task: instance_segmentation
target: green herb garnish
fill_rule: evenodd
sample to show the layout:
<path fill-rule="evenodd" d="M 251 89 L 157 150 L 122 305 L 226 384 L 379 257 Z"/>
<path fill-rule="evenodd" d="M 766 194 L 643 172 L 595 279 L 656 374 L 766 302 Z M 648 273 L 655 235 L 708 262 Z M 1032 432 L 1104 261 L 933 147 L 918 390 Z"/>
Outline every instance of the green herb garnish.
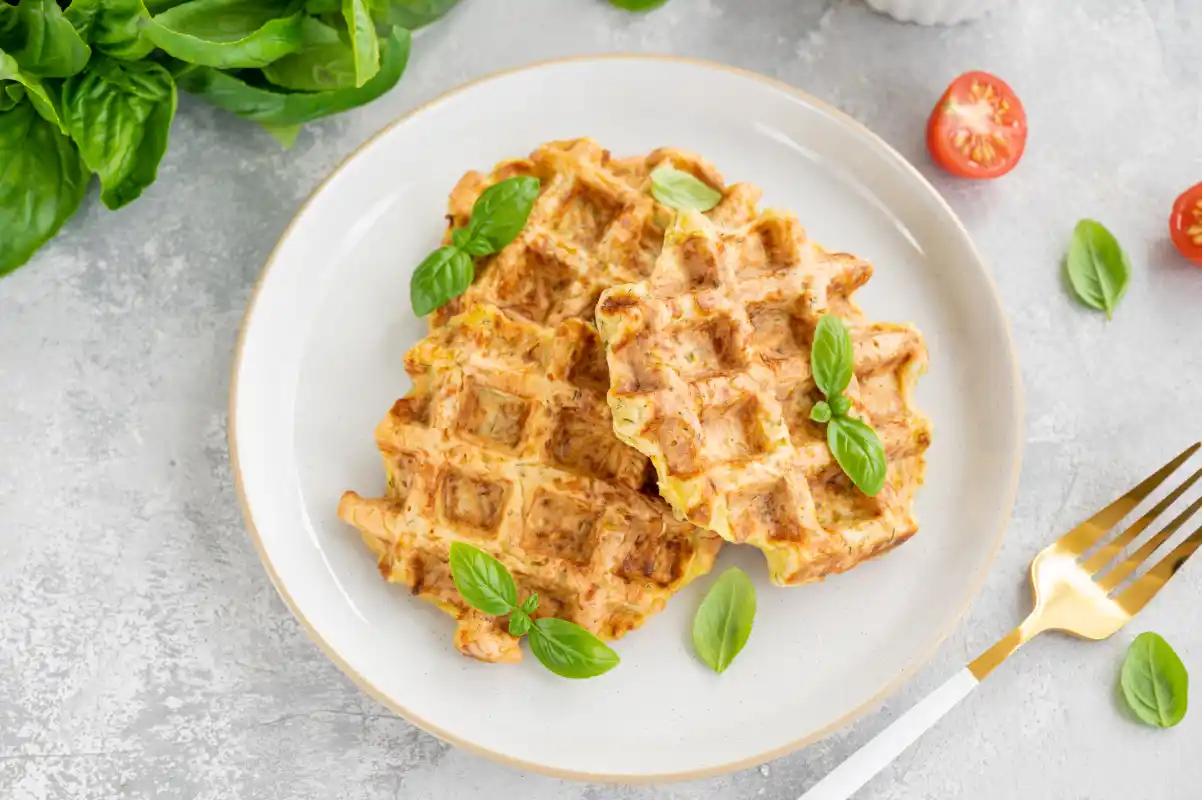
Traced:
<path fill-rule="evenodd" d="M 638 12 L 651 10 L 665 4 L 668 0 L 610 0 L 611 4 L 617 7 L 625 10 Z"/>
<path fill-rule="evenodd" d="M 691 174 L 666 165 L 655 168 L 651 174 L 651 192 L 654 198 L 662 204 L 677 209 L 693 209 L 704 212 L 714 208 L 722 199 L 722 193 L 709 186 Z"/>
<path fill-rule="evenodd" d="M 617 654 L 589 631 L 570 621 L 549 617 L 536 618 L 531 617 L 538 606 L 538 595 L 532 594 L 519 604 L 516 584 L 509 572 L 498 560 L 476 547 L 460 542 L 452 542 L 450 549 L 450 564 L 454 583 L 466 602 L 474 608 L 492 616 L 510 615 L 509 631 L 514 637 L 528 634 L 532 653 L 545 667 L 561 677 L 579 679 L 594 677 L 610 670 L 620 662 Z"/>
<path fill-rule="evenodd" d="M 717 673 L 722 673 L 742 650 L 748 639 L 753 626 L 756 609 L 756 597 L 753 583 L 743 571 L 737 568 L 730 568 L 713 585 L 702 602 L 694 619 L 692 634 L 694 647 L 699 657 Z"/>
<path fill-rule="evenodd" d="M 1130 264 L 1127 256 L 1113 235 L 1102 225 L 1095 221 L 1086 219 L 1080 221 L 1076 226 L 1065 262 L 1065 269 L 1070 286 L 1079 300 L 1090 307 L 1104 311 L 1110 319 L 1113 311 L 1126 292 L 1130 275 Z"/>
<path fill-rule="evenodd" d="M 815 403 L 810 416 L 813 421 L 826 424 L 828 446 L 840 467 L 864 494 L 874 496 L 880 492 L 885 482 L 887 466 L 883 444 L 873 429 L 863 421 L 849 416 L 851 402 L 843 393 L 850 383 L 854 370 L 854 353 L 849 332 L 841 320 L 834 315 L 825 315 L 820 319 L 815 331 L 811 354 L 811 367 L 815 383 L 827 400 Z"/>
<path fill-rule="evenodd" d="M 1136 637 L 1127 651 L 1122 668 L 1120 683 L 1123 695 L 1132 712 L 1144 723 L 1158 727 L 1172 727 L 1179 723 L 1186 714 L 1188 702 L 1188 674 L 1184 665 L 1172 648 L 1159 634 L 1146 632 Z"/>
<path fill-rule="evenodd" d="M 302 124 L 373 101 L 397 83 L 407 66 L 411 30 L 445 14 L 457 0 L 109 0 L 25 0 L 0 2 L 0 276 L 22 266 L 77 210 L 92 172 L 100 177 L 103 203 L 114 210 L 134 200 L 154 181 L 167 144 L 180 88 L 239 116 L 259 123 L 286 147 L 296 138 Z"/>
<path fill-rule="evenodd" d="M 514 177 L 499 182 L 485 190 L 475 202 L 470 221 L 466 227 L 452 231 L 452 244 L 436 249 L 416 268 L 411 279 L 410 294 L 412 309 L 417 316 L 424 316 L 466 291 L 474 278 L 473 256 L 484 256 L 496 253 L 516 238 L 526 223 L 540 189 L 540 181 L 533 177 Z"/>

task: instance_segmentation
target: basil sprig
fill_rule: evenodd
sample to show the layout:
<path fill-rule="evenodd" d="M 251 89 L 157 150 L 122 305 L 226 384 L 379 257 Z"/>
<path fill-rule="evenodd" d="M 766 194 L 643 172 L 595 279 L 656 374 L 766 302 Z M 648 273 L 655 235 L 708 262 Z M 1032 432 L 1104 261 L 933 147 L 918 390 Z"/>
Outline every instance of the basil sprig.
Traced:
<path fill-rule="evenodd" d="M 654 198 L 662 204 L 677 209 L 693 209 L 704 212 L 713 208 L 722 200 L 722 193 L 688 173 L 664 164 L 651 172 L 651 192 Z"/>
<path fill-rule="evenodd" d="M 811 367 L 815 383 L 826 399 L 815 404 L 811 411 L 811 420 L 827 425 L 827 442 L 839 466 L 865 495 L 876 496 L 884 486 L 887 466 L 883 444 L 873 429 L 864 421 L 848 416 L 851 407 L 850 400 L 843 394 L 850 382 L 854 372 L 854 354 L 849 332 L 841 320 L 832 314 L 820 319 L 815 331 L 811 354 Z"/>
<path fill-rule="evenodd" d="M 1120 682 L 1123 695 L 1132 712 L 1144 723 L 1156 727 L 1173 727 L 1184 718 L 1188 705 L 1188 674 L 1184 665 L 1170 645 L 1158 633 L 1146 632 L 1136 637 L 1127 651 L 1122 668 Z"/>
<path fill-rule="evenodd" d="M 486 256 L 498 252 L 512 241 L 524 227 L 539 193 L 540 183 L 538 178 L 522 176 L 503 180 L 486 189 L 475 202 L 468 226 L 452 231 L 452 244 L 437 249 L 419 264 L 411 279 L 410 294 L 413 311 L 418 316 L 429 314 L 450 300 L 464 293 L 474 278 L 473 256 Z"/>
<path fill-rule="evenodd" d="M 749 577 L 739 568 L 730 568 L 713 585 L 702 602 L 694 619 L 692 633 L 695 651 L 701 659 L 717 673 L 722 673 L 742 650 L 750 635 L 756 611 L 756 598 L 754 586 Z"/>
<path fill-rule="evenodd" d="M 528 634 L 532 653 L 549 670 L 562 677 L 576 679 L 590 678 L 607 672 L 619 663 L 618 655 L 589 631 L 570 621 L 550 617 L 532 618 L 539 602 L 537 594 L 532 594 L 519 604 L 517 587 L 511 575 L 501 562 L 476 547 L 460 542 L 452 542 L 450 549 L 450 563 L 453 580 L 457 589 L 469 605 L 487 614 L 498 616 L 510 614 L 509 631 L 514 637 Z"/>
<path fill-rule="evenodd" d="M 1069 284 L 1079 300 L 1086 305 L 1105 312 L 1108 320 L 1125 293 L 1130 279 L 1130 263 L 1127 256 L 1113 235 L 1101 224 L 1092 220 L 1084 219 L 1077 223 L 1065 262 L 1065 269 Z"/>

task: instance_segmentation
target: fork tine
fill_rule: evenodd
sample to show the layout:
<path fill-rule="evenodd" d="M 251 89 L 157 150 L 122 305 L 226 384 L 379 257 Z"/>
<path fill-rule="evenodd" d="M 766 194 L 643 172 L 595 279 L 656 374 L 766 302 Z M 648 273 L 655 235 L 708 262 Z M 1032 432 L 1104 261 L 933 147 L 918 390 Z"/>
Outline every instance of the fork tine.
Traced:
<path fill-rule="evenodd" d="M 1128 558 L 1117 565 L 1098 581 L 1104 592 L 1109 593 L 1119 586 L 1125 578 L 1143 563 L 1197 512 L 1202 506 L 1202 498 L 1199 498 Z"/>
<path fill-rule="evenodd" d="M 1130 615 L 1136 614 L 1171 578 L 1177 571 L 1202 545 L 1202 526 L 1172 551 L 1152 569 L 1135 581 L 1132 585 L 1116 598 L 1116 602 Z"/>
<path fill-rule="evenodd" d="M 1055 546 L 1076 556 L 1080 556 L 1103 537 L 1108 531 L 1128 514 L 1199 449 L 1202 443 L 1195 443 L 1131 490 L 1092 517 L 1071 530 L 1057 541 Z"/>
<path fill-rule="evenodd" d="M 1088 574 L 1095 574 L 1108 564 L 1149 527 L 1152 522 L 1176 502 L 1202 475 L 1202 469 L 1199 469 L 1184 482 L 1112 541 L 1107 543 L 1082 564 Z"/>

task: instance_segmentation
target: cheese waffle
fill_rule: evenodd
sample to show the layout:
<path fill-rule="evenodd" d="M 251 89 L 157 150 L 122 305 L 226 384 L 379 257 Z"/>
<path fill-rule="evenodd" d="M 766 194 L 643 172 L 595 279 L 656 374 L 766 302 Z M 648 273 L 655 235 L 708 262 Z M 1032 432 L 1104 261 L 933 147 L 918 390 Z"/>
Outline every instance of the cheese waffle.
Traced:
<path fill-rule="evenodd" d="M 927 361 L 921 333 L 909 326 L 866 322 L 851 295 L 871 277 L 872 265 L 851 255 L 827 252 L 808 239 L 795 217 L 770 211 L 737 230 L 719 230 L 701 214 L 685 210 L 668 232 L 661 255 L 647 280 L 606 290 L 597 309 L 597 324 L 607 347 L 611 389 L 608 395 L 618 436 L 650 457 L 658 473 L 660 492 L 682 517 L 733 542 L 747 542 L 765 551 L 772 581 L 782 586 L 803 583 L 848 569 L 903 542 L 917 530 L 911 502 L 922 479 L 931 426 L 910 400 L 914 383 Z M 855 375 L 847 391 L 852 415 L 871 423 L 884 443 L 888 464 L 886 485 L 875 498 L 862 494 L 839 469 L 826 443 L 824 427 L 809 420 L 810 409 L 821 397 L 810 375 L 810 346 L 817 320 L 826 313 L 840 316 L 849 327 L 855 350 Z"/>
<path fill-rule="evenodd" d="M 653 475 L 646 457 L 614 437 L 605 395 L 608 385 L 604 349 L 594 328 L 572 318 L 550 327 L 510 318 L 493 306 L 475 306 L 438 328 L 406 354 L 405 365 L 415 384 L 409 395 L 397 402 L 375 432 L 387 474 L 386 497 L 368 500 L 350 491 L 340 500 L 339 516 L 359 529 L 386 579 L 401 583 L 459 620 L 454 642 L 463 653 L 484 661 L 512 662 L 521 659 L 517 640 L 507 632 L 506 621 L 471 610 L 456 590 L 449 569 L 449 545 L 463 540 L 495 556 L 513 573 L 522 598 L 535 591 L 540 599 L 536 615 L 556 616 L 576 622 L 604 639 L 614 639 L 639 626 L 690 580 L 710 570 L 722 540 L 688 523 L 679 521 L 648 484 Z"/>

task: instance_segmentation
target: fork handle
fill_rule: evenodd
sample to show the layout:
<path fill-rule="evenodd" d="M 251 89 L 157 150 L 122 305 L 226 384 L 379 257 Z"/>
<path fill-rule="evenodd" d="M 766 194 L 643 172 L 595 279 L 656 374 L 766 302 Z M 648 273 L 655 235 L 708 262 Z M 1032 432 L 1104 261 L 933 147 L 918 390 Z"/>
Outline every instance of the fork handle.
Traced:
<path fill-rule="evenodd" d="M 1038 606 L 1023 623 L 892 723 L 804 794 L 799 800 L 847 800 L 934 725 L 988 675 L 1020 647 L 1047 627 Z"/>
<path fill-rule="evenodd" d="M 853 755 L 837 767 L 802 796 L 799 800 L 847 800 L 934 725 L 952 708 L 980 683 L 969 667 L 965 667 L 893 722 Z"/>

